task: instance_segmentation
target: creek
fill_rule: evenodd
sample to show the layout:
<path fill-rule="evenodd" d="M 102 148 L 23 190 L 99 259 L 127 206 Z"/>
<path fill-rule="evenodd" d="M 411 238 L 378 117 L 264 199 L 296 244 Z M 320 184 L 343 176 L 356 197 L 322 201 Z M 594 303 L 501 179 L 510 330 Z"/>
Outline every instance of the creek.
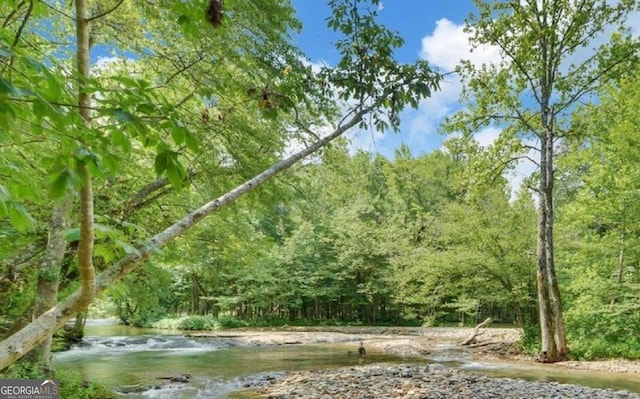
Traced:
<path fill-rule="evenodd" d="M 533 364 L 471 361 L 467 352 L 454 345 L 438 345 L 427 358 L 402 357 L 370 349 L 363 360 L 357 356 L 357 338 L 346 334 L 344 341 L 307 344 L 256 345 L 236 340 L 232 331 L 223 336 L 198 338 L 165 331 L 144 329 L 95 322 L 88 324 L 84 341 L 68 351 L 56 354 L 54 358 L 55 366 L 58 370 L 79 374 L 83 380 L 99 382 L 111 387 L 123 398 L 137 399 L 142 398 L 232 398 L 249 397 L 237 391 L 285 372 L 378 363 L 396 363 L 429 364 L 433 368 L 453 367 L 460 370 L 500 377 L 508 377 L 576 384 L 599 388 L 624 389 L 640 394 L 640 384 L 637 375 L 599 372 L 586 372 L 553 368 Z M 169 382 L 161 377 L 178 377 L 184 374 L 191 374 L 190 383 Z"/>

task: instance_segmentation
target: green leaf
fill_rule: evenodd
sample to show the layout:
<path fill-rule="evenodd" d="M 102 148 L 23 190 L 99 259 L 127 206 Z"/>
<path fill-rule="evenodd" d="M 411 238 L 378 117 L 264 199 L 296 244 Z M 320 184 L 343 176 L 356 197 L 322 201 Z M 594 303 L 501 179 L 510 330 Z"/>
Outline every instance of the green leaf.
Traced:
<path fill-rule="evenodd" d="M 196 138 L 189 132 L 186 133 L 185 139 L 186 145 L 188 149 L 196 153 L 199 149 L 199 144 Z"/>
<path fill-rule="evenodd" d="M 134 122 L 135 118 L 132 114 L 128 112 L 121 108 L 117 108 L 112 111 L 112 113 L 116 120 L 124 124 L 129 124 Z"/>
<path fill-rule="evenodd" d="M 186 178 L 186 172 L 183 166 L 176 160 L 172 160 L 172 162 L 169 162 L 166 169 L 167 177 L 172 186 L 176 189 L 182 188 L 183 183 Z"/>
<path fill-rule="evenodd" d="M 9 203 L 8 211 L 9 209 L 9 217 L 12 224 L 20 231 L 25 231 L 33 229 L 34 225 L 34 221 L 32 217 L 24 207 L 22 204 L 13 201 Z"/>
<path fill-rule="evenodd" d="M 39 74 L 44 73 L 47 69 L 47 67 L 39 61 L 33 58 L 29 57 L 24 57 L 23 60 L 24 64 L 30 68 L 35 72 Z"/>
<path fill-rule="evenodd" d="M 136 108 L 137 112 L 148 115 L 154 113 L 158 110 L 157 109 L 153 104 L 147 103 L 139 103 Z"/>
<path fill-rule="evenodd" d="M 117 230 L 113 229 L 111 226 L 103 224 L 97 223 L 95 223 L 94 226 L 95 234 L 96 238 L 104 238 L 113 237 L 117 235 Z"/>
<path fill-rule="evenodd" d="M 112 79 L 122 84 L 126 87 L 131 88 L 139 88 L 139 85 L 136 80 L 127 77 L 121 76 L 113 76 Z"/>
<path fill-rule="evenodd" d="M 52 199 L 57 199 L 62 197 L 70 186 L 72 182 L 72 173 L 70 169 L 66 168 L 59 172 L 52 175 L 50 179 L 49 194 Z"/>
<path fill-rule="evenodd" d="M 53 74 L 47 73 L 46 85 L 43 94 L 47 100 L 52 101 L 56 101 L 60 99 L 62 95 L 63 86 L 57 78 Z"/>
<path fill-rule="evenodd" d="M 156 155 L 156 157 L 154 163 L 155 170 L 157 174 L 157 175 L 161 175 L 166 169 L 167 171 L 168 163 L 168 156 L 166 152 L 161 152 Z"/>
<path fill-rule="evenodd" d="M 187 134 L 184 128 L 179 126 L 175 126 L 171 131 L 172 137 L 176 145 L 180 145 L 185 142 L 185 141 Z"/>
<path fill-rule="evenodd" d="M 10 131 L 15 119 L 15 114 L 12 108 L 7 104 L 0 103 L 0 128 L 8 133 Z"/>
<path fill-rule="evenodd" d="M 115 253 L 112 247 L 113 246 L 101 244 L 96 244 L 94 248 L 94 256 L 97 257 L 102 257 L 104 261 L 108 263 L 108 262 L 112 261 L 115 257 Z"/>
<path fill-rule="evenodd" d="M 122 147 L 125 141 L 126 141 L 126 137 L 122 131 L 122 130 L 118 129 L 114 129 L 111 134 L 111 143 L 115 146 Z"/>
<path fill-rule="evenodd" d="M 2 77 L 0 77 L 0 95 L 11 95 L 15 96 L 19 95 L 19 90 L 10 82 Z"/>
<path fill-rule="evenodd" d="M 10 194 L 9 192 L 4 186 L 0 185 L 0 201 L 6 201 L 10 199 Z"/>
<path fill-rule="evenodd" d="M 63 236 L 66 241 L 71 242 L 79 241 L 80 237 L 80 228 L 70 228 L 72 229 L 68 229 L 63 232 Z"/>

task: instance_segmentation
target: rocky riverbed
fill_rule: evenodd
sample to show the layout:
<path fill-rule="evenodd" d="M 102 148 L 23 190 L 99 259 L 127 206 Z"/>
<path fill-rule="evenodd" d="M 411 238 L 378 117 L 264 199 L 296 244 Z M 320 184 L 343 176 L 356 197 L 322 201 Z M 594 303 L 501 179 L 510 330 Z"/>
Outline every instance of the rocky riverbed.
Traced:
<path fill-rule="evenodd" d="M 618 391 L 552 382 L 537 382 L 520 379 L 492 377 L 450 369 L 440 364 L 408 365 L 366 364 L 360 366 L 289 373 L 264 380 L 259 385 L 248 387 L 261 397 L 275 399 L 305 398 L 310 399 L 355 399 L 366 398 L 485 399 L 513 398 L 640 399 L 640 395 L 626 391 Z M 362 340 L 368 349 L 388 352 L 403 356 L 427 358 L 441 346 L 456 346 L 472 333 L 472 328 L 349 328 L 337 327 L 333 329 L 318 329 L 296 328 L 272 330 L 234 332 L 236 339 L 251 345 L 260 345 L 306 343 L 347 343 Z M 490 328 L 481 330 L 478 340 L 489 344 L 481 347 L 464 349 L 469 359 L 509 361 L 518 364 L 536 365 L 532 358 L 514 352 L 511 345 L 520 338 L 520 330 L 508 328 Z M 640 374 L 640 361 L 606 360 L 595 362 L 574 361 L 543 365 L 554 369 L 596 372 Z"/>
<path fill-rule="evenodd" d="M 363 399 L 368 398 L 479 399 L 524 398 L 551 399 L 568 398 L 591 399 L 640 399 L 640 395 L 624 391 L 618 391 L 589 388 L 581 386 L 544 382 L 534 382 L 505 378 L 492 378 L 480 375 L 441 369 L 431 370 L 429 366 L 409 365 L 367 365 L 329 370 L 317 370 L 293 373 L 268 381 L 257 389 L 257 393 L 271 399 Z"/>

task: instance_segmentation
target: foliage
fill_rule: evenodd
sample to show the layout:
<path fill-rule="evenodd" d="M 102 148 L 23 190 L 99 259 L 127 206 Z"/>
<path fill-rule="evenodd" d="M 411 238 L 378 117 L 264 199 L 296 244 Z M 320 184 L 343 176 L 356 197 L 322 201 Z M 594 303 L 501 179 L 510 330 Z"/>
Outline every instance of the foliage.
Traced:
<path fill-rule="evenodd" d="M 573 358 L 588 360 L 607 358 L 617 358 L 640 359 L 640 339 L 637 332 L 640 327 L 640 308 L 637 295 L 633 295 L 621 304 L 612 306 L 601 302 L 589 295 L 584 295 L 581 299 L 579 304 L 575 304 L 566 312 L 567 325 L 572 344 L 571 349 L 571 354 Z"/>
<path fill-rule="evenodd" d="M 487 174 L 501 175 L 506 168 L 513 167 L 516 160 L 528 159 L 533 161 L 538 170 L 535 189 L 538 196 L 538 241 L 536 270 L 541 336 L 541 352 L 545 360 L 552 361 L 566 357 L 567 349 L 562 303 L 555 262 L 554 212 L 556 144 L 565 137 L 576 133 L 570 130 L 570 114 L 581 100 L 589 101 L 599 88 L 616 79 L 628 68 L 637 65 L 640 41 L 628 31 L 627 18 L 638 6 L 632 1 L 611 3 L 592 0 L 581 2 L 560 1 L 524 2 L 474 0 L 477 11 L 469 15 L 465 31 L 470 34 L 473 48 L 483 50 L 486 45 L 497 51 L 499 57 L 479 66 L 465 59 L 457 69 L 463 80 L 462 100 L 468 105 L 447 118 L 443 130 L 450 133 L 462 133 L 463 138 L 469 139 L 481 129 L 488 127 L 501 129 L 499 135 L 477 166 L 477 175 L 484 180 Z"/>
<path fill-rule="evenodd" d="M 578 357 L 624 356 L 637 358 L 638 302 L 640 243 L 640 187 L 637 99 L 640 95 L 634 41 L 624 30 L 575 66 L 543 57 L 543 39 L 566 35 L 556 56 L 586 51 L 580 36 L 620 21 L 631 2 L 606 3 L 589 14 L 566 2 L 544 2 L 551 10 L 536 9 L 538 2 L 477 2 L 478 14 L 470 17 L 468 29 L 477 45 L 502 43 L 503 60 L 492 66 L 461 65 L 467 106 L 449 120 L 442 130 L 463 133 L 449 139 L 442 150 L 415 157 L 407 147 L 398 148 L 393 159 L 350 149 L 345 141 L 337 139 L 309 162 L 299 164 L 267 186 L 261 186 L 232 207 L 225 207 L 161 250 L 153 234 L 192 214 L 276 163 L 292 147 L 318 142 L 313 127 L 338 123 L 338 134 L 353 126 L 383 131 L 399 129 L 398 113 L 438 89 L 439 78 L 424 60 L 408 66 L 395 62 L 393 52 L 404 40 L 377 23 L 378 0 L 332 0 L 328 25 L 342 34 L 336 45 L 341 58 L 338 64 L 314 69 L 288 37 L 300 26 L 288 1 L 231 1 L 220 26 L 214 29 L 203 22 L 201 2 L 110 2 L 92 5 L 93 16 L 118 4 L 112 11 L 92 21 L 94 50 L 113 56 L 108 60 L 91 60 L 91 77 L 77 75 L 73 46 L 53 46 L 76 34 L 66 2 L 34 3 L 33 15 L 27 12 L 27 2 L 0 4 L 0 107 L 0 300 L 0 318 L 13 321 L 30 312 L 38 282 L 61 282 L 59 300 L 67 298 L 78 286 L 79 207 L 72 210 L 60 277 L 39 269 L 55 198 L 84 189 L 79 172 L 85 165 L 91 173 L 95 214 L 94 265 L 109 281 L 103 312 L 112 307 L 125 324 L 195 330 L 255 325 L 470 324 L 487 317 L 524 327 L 523 347 L 529 351 L 540 342 L 535 286 L 536 206 L 527 187 L 536 182 L 536 175 L 513 195 L 503 173 L 547 128 L 542 117 L 555 107 L 559 182 L 555 200 L 558 264 L 572 354 Z M 482 147 L 472 139 L 479 129 L 493 123 L 503 130 L 492 146 Z M 82 121 L 76 96 L 81 88 L 92 96 L 90 126 Z M 545 10 L 560 17 L 540 31 L 530 26 Z M 588 99 L 605 79 L 611 84 L 598 92 L 599 102 L 576 108 L 577 99 Z M 537 79 L 547 66 L 555 71 L 553 84 Z M 129 260 L 141 261 L 153 256 L 143 267 L 125 263 Z"/>
<path fill-rule="evenodd" d="M 109 294 L 117 309 L 117 315 L 124 324 L 142 327 L 149 327 L 173 309 L 174 296 L 171 290 L 171 276 L 168 272 L 161 268 L 149 263 L 134 273 L 126 277 L 115 287 L 109 290 Z"/>
<path fill-rule="evenodd" d="M 189 316 L 180 319 L 179 323 L 177 325 L 177 329 L 184 330 L 211 330 L 216 328 L 216 320 L 210 317 L 202 316 Z"/>
<path fill-rule="evenodd" d="M 228 329 L 245 327 L 249 326 L 247 322 L 239 318 L 232 316 L 224 315 L 218 317 L 218 322 L 219 328 L 224 329 Z"/>
<path fill-rule="evenodd" d="M 584 136 L 566 142 L 570 150 L 560 161 L 567 171 L 564 178 L 572 189 L 566 193 L 565 203 L 561 210 L 561 219 L 564 223 L 562 260 L 567 264 L 566 288 L 568 303 L 567 319 L 569 334 L 573 341 L 571 349 L 574 356 L 581 358 L 621 357 L 638 358 L 638 343 L 637 334 L 639 310 L 637 306 L 640 278 L 637 265 L 640 258 L 640 222 L 638 210 L 640 188 L 637 184 L 640 174 L 637 161 L 640 157 L 635 142 L 640 123 L 634 103 L 640 88 L 637 71 L 636 74 L 602 90 L 600 104 L 583 107 L 577 111 L 573 124 L 584 132 Z"/>

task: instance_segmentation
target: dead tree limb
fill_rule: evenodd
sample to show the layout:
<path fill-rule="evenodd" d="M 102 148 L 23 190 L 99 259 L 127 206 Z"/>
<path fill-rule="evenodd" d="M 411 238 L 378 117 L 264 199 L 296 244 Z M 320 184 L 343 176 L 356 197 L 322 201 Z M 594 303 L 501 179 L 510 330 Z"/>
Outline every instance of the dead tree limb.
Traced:
<path fill-rule="evenodd" d="M 471 335 L 465 340 L 461 343 L 462 346 L 466 346 L 474 344 L 478 343 L 477 342 L 476 338 L 479 333 L 479 330 L 484 327 L 488 325 L 492 322 L 492 319 L 489 317 L 481 323 L 477 325 Z"/>

